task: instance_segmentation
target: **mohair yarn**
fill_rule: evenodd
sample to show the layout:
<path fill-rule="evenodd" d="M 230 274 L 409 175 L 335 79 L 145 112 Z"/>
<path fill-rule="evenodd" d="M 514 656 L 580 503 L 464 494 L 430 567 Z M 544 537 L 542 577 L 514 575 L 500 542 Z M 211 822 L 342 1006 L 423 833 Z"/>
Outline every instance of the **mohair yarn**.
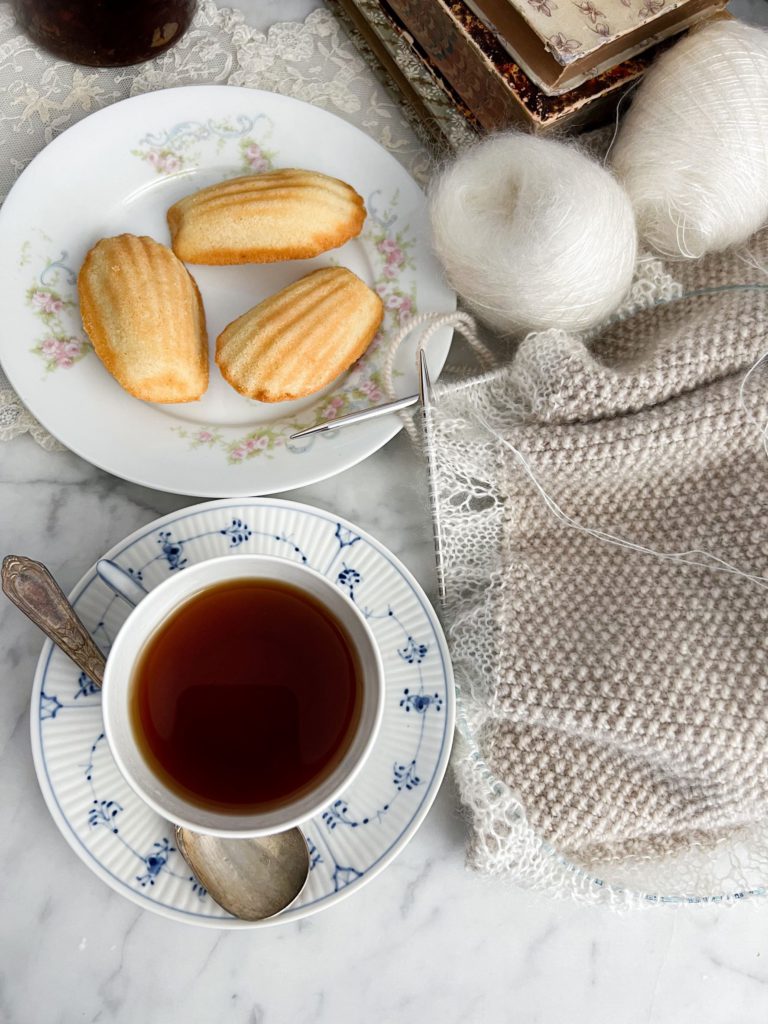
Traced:
<path fill-rule="evenodd" d="M 636 253 L 636 230 L 630 202 L 610 172 L 573 145 L 515 133 L 494 135 L 463 153 L 434 180 L 430 192 L 430 207 L 435 249 L 450 283 L 479 317 L 504 335 L 551 327 L 579 331 L 600 323 L 616 309 L 630 288 Z"/>
<path fill-rule="evenodd" d="M 768 31 L 736 21 L 717 20 L 689 34 L 658 59 L 638 89 L 613 145 L 609 160 L 632 201 L 641 240 L 665 256 L 694 259 L 742 243 L 768 221 Z"/>

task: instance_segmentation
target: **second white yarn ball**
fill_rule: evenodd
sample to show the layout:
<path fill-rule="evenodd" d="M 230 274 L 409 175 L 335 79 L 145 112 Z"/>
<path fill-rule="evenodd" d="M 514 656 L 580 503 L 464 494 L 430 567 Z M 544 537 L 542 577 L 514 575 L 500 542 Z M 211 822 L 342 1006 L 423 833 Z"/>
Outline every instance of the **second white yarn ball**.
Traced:
<path fill-rule="evenodd" d="M 627 196 L 607 170 L 571 145 L 520 134 L 495 135 L 462 154 L 435 182 L 430 191 L 430 209 L 436 253 L 443 264 L 450 283 L 480 317 L 503 334 L 557 327 L 567 330 L 582 330 L 600 323 L 616 309 L 631 287 L 636 253 L 636 231 L 633 212 Z"/>
<path fill-rule="evenodd" d="M 658 59 L 639 88 L 613 147 L 611 161 L 634 206 L 641 237 L 665 256 L 696 258 L 745 241 L 768 220 L 768 31 L 736 21 L 714 21 L 686 36 Z"/>

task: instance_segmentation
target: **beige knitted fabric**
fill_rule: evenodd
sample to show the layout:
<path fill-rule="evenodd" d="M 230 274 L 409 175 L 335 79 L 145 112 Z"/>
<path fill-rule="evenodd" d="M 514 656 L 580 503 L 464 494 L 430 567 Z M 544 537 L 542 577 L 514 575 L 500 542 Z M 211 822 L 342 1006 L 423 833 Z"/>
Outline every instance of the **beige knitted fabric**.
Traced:
<path fill-rule="evenodd" d="M 508 871 L 520 881 L 565 891 L 564 872 L 583 867 L 592 881 L 613 866 L 659 862 L 697 847 L 706 851 L 762 829 L 768 810 L 768 590 L 731 572 L 704 551 L 750 574 L 768 577 L 768 460 L 756 423 L 765 420 L 767 374 L 756 370 L 739 400 L 745 373 L 768 347 L 768 278 L 731 255 L 681 269 L 687 296 L 634 314 L 585 341 L 554 331 L 528 337 L 509 366 L 492 375 L 440 393 L 435 429 L 440 461 L 438 491 L 448 550 L 449 621 L 460 691 L 460 738 L 454 763 L 462 795 L 474 815 L 470 858 L 482 871 Z M 540 486 L 574 522 L 661 553 L 700 552 L 665 560 L 588 535 L 557 518 L 509 445 L 523 455 Z"/>

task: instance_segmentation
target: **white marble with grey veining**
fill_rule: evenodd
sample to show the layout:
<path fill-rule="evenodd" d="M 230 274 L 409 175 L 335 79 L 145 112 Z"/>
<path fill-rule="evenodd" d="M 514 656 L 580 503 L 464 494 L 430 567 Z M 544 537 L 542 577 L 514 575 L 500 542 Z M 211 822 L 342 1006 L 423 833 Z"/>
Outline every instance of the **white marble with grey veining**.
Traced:
<path fill-rule="evenodd" d="M 768 1018 L 768 901 L 729 908 L 655 909 L 629 916 L 534 898 L 466 872 L 463 861 L 464 827 L 452 784 L 447 781 L 420 831 L 391 867 L 348 901 L 305 921 L 259 933 L 215 932 L 172 923 L 137 908 L 104 886 L 69 849 L 48 815 L 35 780 L 29 741 L 29 688 L 41 640 L 10 604 L 0 602 L 0 809 L 0 1023 L 5 1024 L 154 1024 L 227 1022 L 231 1024 L 362 1024 L 535 1024 L 763 1024 Z M 24 551 L 46 560 L 67 589 L 108 546 L 152 518 L 194 501 L 124 483 L 66 453 L 46 453 L 26 437 L 0 447 L 0 552 Z M 337 510 L 378 536 L 432 589 L 431 551 L 422 469 L 402 435 L 359 467 L 289 496 Z M 316 5 L 312 0 L 248 0 L 243 5 L 251 22 L 264 28 L 276 19 L 301 17 Z M 768 23 L 766 0 L 738 0 L 731 6 L 738 14 Z"/>

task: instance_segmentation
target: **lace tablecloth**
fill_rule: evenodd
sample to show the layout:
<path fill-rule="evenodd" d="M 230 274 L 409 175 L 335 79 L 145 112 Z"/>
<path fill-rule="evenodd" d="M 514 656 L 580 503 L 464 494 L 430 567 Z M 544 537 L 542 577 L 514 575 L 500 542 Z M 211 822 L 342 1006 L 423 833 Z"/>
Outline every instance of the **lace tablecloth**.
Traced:
<path fill-rule="evenodd" d="M 417 180 L 425 177 L 429 158 L 398 106 L 367 66 L 332 14 L 324 9 L 313 11 L 305 21 L 274 24 L 266 34 L 246 25 L 241 12 L 219 8 L 210 0 L 202 0 L 192 27 L 178 45 L 149 63 L 127 68 L 101 69 L 78 67 L 45 54 L 20 32 L 8 3 L 0 3 L 0 191 L 2 201 L 29 161 L 52 139 L 86 115 L 113 102 L 153 90 L 198 83 L 235 85 L 273 91 L 316 104 L 354 123 L 395 154 Z M 26 410 L 0 370 L 0 440 L 9 440 L 27 431 L 46 449 L 61 447 Z"/>

